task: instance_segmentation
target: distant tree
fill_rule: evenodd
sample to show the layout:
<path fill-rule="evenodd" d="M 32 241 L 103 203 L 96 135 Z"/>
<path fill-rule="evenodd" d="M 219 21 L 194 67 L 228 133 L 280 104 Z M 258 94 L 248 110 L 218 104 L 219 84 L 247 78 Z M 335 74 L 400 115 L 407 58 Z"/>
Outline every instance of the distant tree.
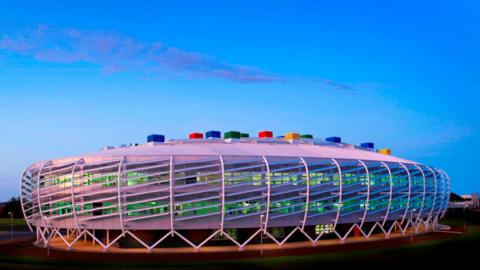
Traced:
<path fill-rule="evenodd" d="M 21 205 L 19 197 L 12 197 L 5 205 L 0 214 L 1 217 L 9 217 L 9 212 L 12 212 L 14 218 L 22 218 L 23 216 L 22 210 L 21 209 Z"/>
<path fill-rule="evenodd" d="M 459 195 L 455 193 L 451 192 L 453 193 L 450 193 L 450 201 L 453 202 L 461 202 L 465 201 L 465 199 Z"/>

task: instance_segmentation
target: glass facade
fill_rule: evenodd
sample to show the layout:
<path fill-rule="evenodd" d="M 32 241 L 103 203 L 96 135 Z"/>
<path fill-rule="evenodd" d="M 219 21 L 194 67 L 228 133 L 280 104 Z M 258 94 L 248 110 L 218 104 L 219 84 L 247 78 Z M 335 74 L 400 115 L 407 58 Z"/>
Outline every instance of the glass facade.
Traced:
<path fill-rule="evenodd" d="M 264 227 L 313 226 L 319 231 L 333 230 L 338 224 L 401 220 L 413 215 L 419 219 L 434 218 L 442 215 L 447 206 L 449 194 L 449 178 L 443 171 L 420 164 L 376 161 L 303 157 L 255 156 L 211 156 L 178 155 L 174 156 L 137 156 L 113 157 L 94 162 L 81 159 L 65 163 L 45 162 L 32 165 L 21 176 L 21 199 L 26 219 L 31 226 L 50 226 L 72 228 L 123 229 L 215 229 L 258 228 L 261 222 Z"/>

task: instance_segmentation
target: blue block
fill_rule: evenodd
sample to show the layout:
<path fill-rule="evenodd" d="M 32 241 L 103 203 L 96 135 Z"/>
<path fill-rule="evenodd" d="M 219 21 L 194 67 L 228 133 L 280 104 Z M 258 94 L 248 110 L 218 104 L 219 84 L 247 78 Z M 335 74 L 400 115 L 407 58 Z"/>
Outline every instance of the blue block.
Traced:
<path fill-rule="evenodd" d="M 327 137 L 325 140 L 328 142 L 337 143 L 341 143 L 341 137 L 338 137 L 335 136 L 331 137 Z"/>
<path fill-rule="evenodd" d="M 366 143 L 362 143 L 359 145 L 363 148 L 367 148 L 372 149 L 374 148 L 374 143 L 372 142 L 364 142 Z"/>
<path fill-rule="evenodd" d="M 152 134 L 147 136 L 147 142 L 162 142 L 162 144 L 165 140 L 165 136 L 164 135 Z"/>
<path fill-rule="evenodd" d="M 221 138 L 221 132 L 219 131 L 207 131 L 205 134 L 205 136 L 207 139 L 210 138 Z"/>

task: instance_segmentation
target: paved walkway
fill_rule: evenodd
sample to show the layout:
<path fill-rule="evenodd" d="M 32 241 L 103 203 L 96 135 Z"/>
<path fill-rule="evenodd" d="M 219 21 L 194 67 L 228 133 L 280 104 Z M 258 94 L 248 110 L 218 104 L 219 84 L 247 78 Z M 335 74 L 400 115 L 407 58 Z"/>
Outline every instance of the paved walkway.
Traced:
<path fill-rule="evenodd" d="M 35 233 L 28 231 L 14 231 L 13 234 L 13 239 L 15 240 L 20 238 L 33 237 L 35 236 Z M 9 241 L 11 238 L 11 232 L 9 231 L 0 231 L 0 241 Z"/>
<path fill-rule="evenodd" d="M 266 251 L 270 250 L 289 249 L 301 249 L 315 246 L 319 247 L 324 246 L 334 246 L 347 243 L 350 244 L 352 243 L 373 242 L 385 240 L 385 235 L 383 233 L 371 235 L 368 240 L 362 236 L 352 237 L 348 237 L 344 243 L 338 239 L 328 239 L 320 240 L 314 245 L 309 241 L 294 242 L 286 243 L 281 246 L 274 243 L 254 244 L 249 244 L 244 247 L 244 251 L 256 251 L 260 252 L 262 250 Z M 73 251 L 88 252 L 103 252 L 103 247 L 97 243 L 94 243 L 90 237 L 85 242 L 83 237 L 75 243 L 72 248 Z M 233 241 L 231 246 L 204 246 L 195 252 L 199 253 L 220 253 L 237 252 L 239 251 L 239 247 L 233 244 Z M 190 246 L 186 247 L 162 247 L 153 249 L 151 253 L 168 253 L 172 254 L 185 253 L 191 253 L 196 251 L 193 247 Z M 109 250 L 112 253 L 144 253 L 148 252 L 146 248 L 120 248 L 111 246 Z M 66 250 L 67 246 L 61 238 L 55 237 L 50 242 L 50 248 L 58 250 Z M 391 232 L 390 239 L 410 237 L 410 231 L 403 235 L 399 232 Z M 71 236 L 65 239 L 69 242 L 72 242 L 75 238 Z M 428 231 L 421 231 L 415 235 L 425 234 Z"/>
<path fill-rule="evenodd" d="M 115 252 L 104 253 L 100 245 L 92 245 L 91 238 L 84 244 L 83 239 L 74 246 L 74 251 L 66 251 L 66 246 L 62 240 L 54 239 L 53 243 L 56 247 L 48 249 L 31 245 L 35 237 L 20 239 L 13 241 L 1 241 L 0 246 L 0 252 L 14 256 L 26 256 L 54 260 L 58 259 L 67 260 L 118 262 L 146 261 L 174 262 L 222 260 L 256 258 L 261 256 L 260 248 L 263 249 L 263 257 L 292 256 L 302 256 L 311 254 L 345 252 L 360 250 L 381 249 L 388 247 L 409 246 L 424 242 L 458 237 L 458 234 L 435 232 L 417 234 L 412 244 L 408 233 L 403 238 L 397 233 L 393 234 L 391 239 L 386 240 L 380 235 L 374 235 L 368 242 L 361 237 L 352 237 L 342 244 L 337 240 L 321 240 L 317 246 L 312 247 L 310 242 L 287 243 L 281 248 L 275 245 L 269 244 L 260 245 L 252 244 L 240 253 L 237 247 L 205 247 L 196 252 L 191 248 L 170 248 L 156 249 L 151 253 L 147 253 L 145 249 L 111 249 Z M 459 227 L 454 230 L 461 232 Z"/>

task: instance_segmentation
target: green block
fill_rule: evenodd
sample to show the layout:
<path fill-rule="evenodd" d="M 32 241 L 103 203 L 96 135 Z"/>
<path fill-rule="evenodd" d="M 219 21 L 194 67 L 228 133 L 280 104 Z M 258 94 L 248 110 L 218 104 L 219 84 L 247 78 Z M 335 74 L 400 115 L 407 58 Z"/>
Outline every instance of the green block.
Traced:
<path fill-rule="evenodd" d="M 237 131 L 229 131 L 224 133 L 224 138 L 227 139 L 240 139 L 241 137 L 241 133 Z"/>
<path fill-rule="evenodd" d="M 305 135 L 301 135 L 301 138 L 308 139 L 313 139 L 313 135 L 307 134 L 303 134 Z"/>
<path fill-rule="evenodd" d="M 247 133 L 241 133 L 240 136 L 242 138 L 249 138 L 249 134 Z"/>

